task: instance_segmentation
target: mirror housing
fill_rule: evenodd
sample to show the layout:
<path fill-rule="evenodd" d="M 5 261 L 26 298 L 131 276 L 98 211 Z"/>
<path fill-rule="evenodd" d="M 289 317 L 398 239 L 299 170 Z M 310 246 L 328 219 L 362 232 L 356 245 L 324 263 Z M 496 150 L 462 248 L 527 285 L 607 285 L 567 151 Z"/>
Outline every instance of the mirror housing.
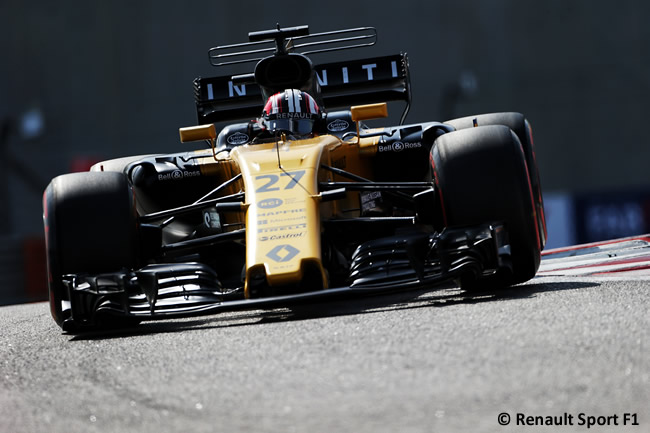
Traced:
<path fill-rule="evenodd" d="M 189 127 L 179 128 L 180 140 L 182 142 L 187 142 L 205 140 L 209 140 L 213 141 L 217 138 L 216 129 L 214 124 L 208 124 L 206 125 L 201 125 Z"/>
<path fill-rule="evenodd" d="M 387 105 L 384 101 L 383 103 L 369 104 L 351 107 L 351 119 L 356 125 L 356 132 L 357 140 L 356 144 L 360 145 L 360 138 L 359 121 L 388 117 Z"/>
<path fill-rule="evenodd" d="M 356 122 L 363 120 L 367 120 L 380 118 L 384 118 L 388 116 L 387 105 L 384 101 L 384 103 L 371 104 L 356 106 L 351 107 L 351 116 L 353 121 Z"/>
<path fill-rule="evenodd" d="M 209 140 L 213 154 L 213 158 L 217 161 L 216 152 L 216 141 L 217 133 L 214 124 L 208 124 L 204 125 L 200 125 L 196 126 L 179 128 L 180 142 L 188 142 L 204 140 Z"/>

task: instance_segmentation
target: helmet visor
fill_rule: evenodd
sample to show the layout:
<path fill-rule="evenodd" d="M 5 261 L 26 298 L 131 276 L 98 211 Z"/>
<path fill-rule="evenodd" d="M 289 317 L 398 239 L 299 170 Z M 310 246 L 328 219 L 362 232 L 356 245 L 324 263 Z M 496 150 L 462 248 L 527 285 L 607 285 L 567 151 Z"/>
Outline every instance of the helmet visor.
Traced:
<path fill-rule="evenodd" d="M 313 129 L 314 121 L 313 119 L 300 119 L 285 118 L 281 119 L 271 119 L 266 122 L 268 129 L 272 132 L 280 132 L 282 131 L 300 135 L 304 135 L 312 133 Z"/>

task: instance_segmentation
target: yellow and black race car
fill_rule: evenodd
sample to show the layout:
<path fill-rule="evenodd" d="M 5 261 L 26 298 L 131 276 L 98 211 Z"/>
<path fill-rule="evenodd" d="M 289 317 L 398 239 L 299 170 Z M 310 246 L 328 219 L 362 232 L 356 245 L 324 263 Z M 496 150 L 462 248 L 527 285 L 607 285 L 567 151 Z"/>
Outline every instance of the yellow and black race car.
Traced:
<path fill-rule="evenodd" d="M 140 321 L 216 313 L 223 310 L 285 306 L 336 295 L 432 287 L 453 280 L 465 288 L 512 286 L 535 276 L 546 237 L 543 205 L 530 125 L 520 113 L 493 113 L 440 122 L 404 124 L 411 97 L 407 55 L 403 54 L 313 66 L 310 55 L 372 45 L 377 41 L 374 27 L 310 34 L 307 26 L 249 33 L 249 42 L 210 49 L 211 64 L 231 68 L 254 63 L 254 72 L 194 80 L 198 126 L 179 129 L 181 141 L 207 140 L 205 151 L 127 157 L 98 163 L 88 172 L 62 175 L 52 180 L 43 196 L 51 312 L 57 323 L 69 332 L 135 323 Z M 368 128 L 363 122 L 387 116 L 387 101 L 405 101 L 407 107 L 398 126 Z M 218 131 L 215 123 L 237 121 Z"/>

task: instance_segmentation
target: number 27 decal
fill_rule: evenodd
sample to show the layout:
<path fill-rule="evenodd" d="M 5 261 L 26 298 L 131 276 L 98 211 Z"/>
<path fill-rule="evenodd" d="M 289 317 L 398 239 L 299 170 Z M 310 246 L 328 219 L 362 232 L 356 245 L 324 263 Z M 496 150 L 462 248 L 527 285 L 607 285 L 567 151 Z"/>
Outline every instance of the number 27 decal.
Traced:
<path fill-rule="evenodd" d="M 261 180 L 263 183 L 256 188 L 256 193 L 262 193 L 274 191 L 277 191 L 281 189 L 279 186 L 274 186 L 280 181 L 280 177 L 288 177 L 289 181 L 287 185 L 282 189 L 293 189 L 296 185 L 305 174 L 305 170 L 298 170 L 300 171 L 286 172 L 279 175 L 274 174 L 262 175 L 256 176 L 255 181 Z"/>

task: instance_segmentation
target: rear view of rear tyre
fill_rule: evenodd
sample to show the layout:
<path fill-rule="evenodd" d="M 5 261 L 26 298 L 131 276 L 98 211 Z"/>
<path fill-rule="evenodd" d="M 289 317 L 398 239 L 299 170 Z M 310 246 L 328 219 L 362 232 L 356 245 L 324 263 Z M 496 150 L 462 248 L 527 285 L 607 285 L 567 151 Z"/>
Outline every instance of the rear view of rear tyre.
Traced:
<path fill-rule="evenodd" d="M 509 127 L 518 137 L 522 145 L 525 156 L 534 199 L 541 245 L 543 250 L 546 242 L 547 232 L 542 192 L 533 139 L 531 126 L 522 113 L 513 112 L 503 112 L 501 113 L 491 113 L 465 117 L 452 120 L 445 122 L 458 130 L 462 129 L 473 128 L 475 124 L 479 126 L 502 125 Z"/>
<path fill-rule="evenodd" d="M 496 125 L 461 130 L 445 134 L 436 140 L 432 149 L 431 158 L 434 179 L 439 192 L 446 226 L 461 226 L 500 221 L 504 222 L 508 232 L 512 257 L 512 272 L 501 272 L 491 277 L 478 280 L 472 287 L 512 285 L 526 281 L 534 276 L 540 264 L 541 245 L 532 189 L 522 146 L 516 134 L 506 126 Z"/>
<path fill-rule="evenodd" d="M 71 300 L 61 279 L 65 274 L 110 272 L 135 267 L 138 257 L 137 219 L 133 192 L 124 174 L 116 172 L 85 172 L 62 175 L 53 179 L 44 192 L 43 201 L 50 308 L 54 319 L 61 326 L 70 316 L 69 306 L 64 305 Z"/>

